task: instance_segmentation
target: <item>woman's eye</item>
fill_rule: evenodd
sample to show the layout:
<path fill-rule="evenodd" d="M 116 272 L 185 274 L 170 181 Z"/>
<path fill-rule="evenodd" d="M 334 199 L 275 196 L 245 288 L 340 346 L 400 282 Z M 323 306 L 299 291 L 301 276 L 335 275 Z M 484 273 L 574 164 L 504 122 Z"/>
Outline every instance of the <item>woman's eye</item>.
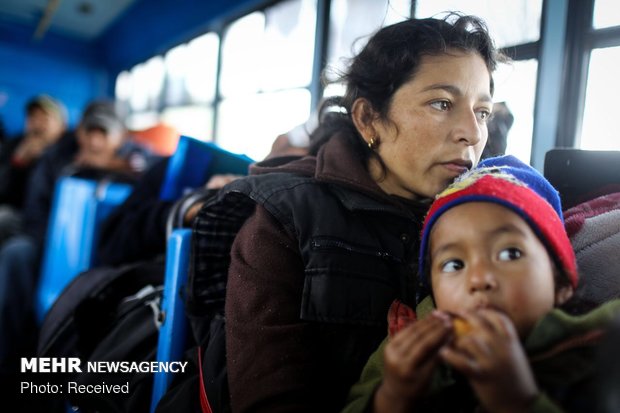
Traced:
<path fill-rule="evenodd" d="M 455 272 L 462 269 L 464 267 L 464 263 L 460 260 L 452 259 L 454 260 L 449 260 L 442 263 L 441 267 L 441 271 L 443 272 L 450 273 Z"/>
<path fill-rule="evenodd" d="M 441 101 L 436 101 L 431 103 L 430 105 L 434 108 L 441 111 L 446 111 L 450 109 L 451 105 L 451 103 L 449 101 L 445 100 L 439 100 Z"/>
<path fill-rule="evenodd" d="M 522 251 L 517 248 L 507 248 L 499 252 L 499 260 L 502 261 L 509 261 L 516 260 L 522 257 Z"/>
<path fill-rule="evenodd" d="M 477 112 L 477 117 L 479 121 L 486 122 L 488 121 L 491 115 L 491 112 L 486 110 L 481 110 Z"/>

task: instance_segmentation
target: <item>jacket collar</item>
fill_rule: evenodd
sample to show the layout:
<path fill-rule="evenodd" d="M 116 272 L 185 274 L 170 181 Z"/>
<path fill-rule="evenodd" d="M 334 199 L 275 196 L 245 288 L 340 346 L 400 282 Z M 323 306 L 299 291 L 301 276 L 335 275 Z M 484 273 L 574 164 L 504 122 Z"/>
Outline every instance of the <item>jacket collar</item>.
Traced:
<path fill-rule="evenodd" d="M 568 314 L 557 308 L 551 311 L 537 323 L 525 341 L 524 345 L 528 353 L 536 359 L 543 359 L 569 348 L 581 346 L 598 341 L 601 337 L 603 332 L 620 313 L 620 300 L 611 300 L 586 314 L 577 316 Z"/>
<path fill-rule="evenodd" d="M 275 158 L 252 165 L 250 169 L 251 174 L 262 174 L 274 172 L 284 172 L 312 176 L 318 181 L 333 184 L 332 189 L 339 197 L 345 206 L 351 210 L 372 210 L 396 213 L 408 217 L 412 217 L 412 210 L 417 215 L 428 208 L 428 202 L 419 202 L 407 200 L 386 194 L 369 175 L 364 164 L 355 155 L 355 149 L 340 136 L 333 136 L 319 151 L 317 156 L 307 156 L 302 158 L 288 157 Z"/>

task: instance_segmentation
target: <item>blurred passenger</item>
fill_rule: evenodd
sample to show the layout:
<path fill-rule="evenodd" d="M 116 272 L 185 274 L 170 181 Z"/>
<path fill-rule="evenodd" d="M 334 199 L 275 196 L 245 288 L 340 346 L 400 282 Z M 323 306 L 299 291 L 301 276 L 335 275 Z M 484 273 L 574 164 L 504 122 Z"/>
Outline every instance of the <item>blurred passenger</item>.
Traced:
<path fill-rule="evenodd" d="M 29 234 L 41 240 L 45 233 L 56 180 L 62 175 L 83 168 L 88 168 L 118 173 L 132 178 L 144 171 L 156 158 L 148 151 L 141 146 L 130 141 L 125 127 L 112 102 L 99 101 L 91 103 L 86 109 L 75 133 L 64 138 L 48 151 L 42 159 L 33 174 L 29 187 L 24 218 Z"/>
<path fill-rule="evenodd" d="M 65 131 L 67 123 L 67 110 L 61 102 L 47 95 L 39 95 L 30 100 L 26 106 L 26 117 L 24 133 L 3 143 L 0 152 L 0 244 L 9 237 L 18 233 L 21 227 L 21 209 L 24 203 L 29 177 L 36 163 L 47 148 L 59 140 Z"/>
<path fill-rule="evenodd" d="M 278 136 L 272 144 L 271 150 L 265 159 L 270 159 L 278 157 L 287 156 L 304 156 L 308 154 L 308 146 L 309 142 L 307 138 L 302 145 L 293 144 L 290 134 L 286 133 Z"/>
<path fill-rule="evenodd" d="M 498 102 L 493 104 L 493 113 L 487 125 L 488 129 L 488 139 L 482 154 L 481 159 L 504 155 L 506 151 L 508 134 L 514 122 L 514 116 L 508 107 L 505 102 Z"/>
<path fill-rule="evenodd" d="M 103 265 L 109 265 L 114 266 L 137 261 L 155 259 L 166 252 L 166 225 L 168 217 L 175 201 L 165 201 L 160 199 L 160 193 L 167 169 L 169 157 L 161 160 L 148 170 L 136 185 L 134 190 L 124 203 L 113 212 L 103 225 L 98 246 L 98 264 Z M 274 141 L 270 152 L 265 159 L 272 159 L 278 157 L 298 157 L 308 154 L 308 138 L 298 137 L 296 143 L 307 146 L 297 146 L 292 144 L 288 132 L 279 136 Z M 209 190 L 216 190 L 241 176 L 221 174 L 212 176 L 204 186 Z M 197 204 L 189 209 L 184 219 L 185 223 L 189 224 L 196 215 L 201 205 Z"/>
<path fill-rule="evenodd" d="M 0 374 L 4 377 L 11 372 L 15 372 L 16 364 L 20 357 L 34 350 L 36 342 L 36 326 L 33 313 L 33 303 L 38 279 L 40 258 L 42 254 L 55 185 L 58 178 L 75 168 L 84 167 L 99 169 L 133 175 L 142 171 L 151 160 L 150 154 L 143 148 L 128 141 L 125 127 L 111 102 L 94 102 L 87 107 L 83 114 L 75 134 L 68 134 L 47 150 L 37 164 L 31 175 L 27 191 L 23 216 L 24 224 L 23 232 L 6 240 L 0 251 Z"/>

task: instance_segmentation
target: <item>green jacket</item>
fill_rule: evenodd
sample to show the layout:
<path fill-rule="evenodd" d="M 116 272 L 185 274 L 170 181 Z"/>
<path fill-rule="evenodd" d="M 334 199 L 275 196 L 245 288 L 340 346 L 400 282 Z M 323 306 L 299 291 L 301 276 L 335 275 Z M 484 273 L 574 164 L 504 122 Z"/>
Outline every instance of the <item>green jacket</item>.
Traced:
<path fill-rule="evenodd" d="M 613 300 L 584 315 L 572 316 L 558 309 L 554 309 L 539 321 L 524 343 L 533 371 L 541 392 L 530 409 L 530 413 L 579 412 L 592 411 L 593 404 L 596 399 L 594 386 L 596 345 L 603 334 L 605 327 L 616 317 L 620 315 L 620 300 Z M 457 374 L 446 366 L 442 366 L 435 372 L 429 396 L 416 412 L 478 412 L 478 403 L 465 378 Z M 383 352 L 387 341 L 387 337 L 377 350 L 370 358 L 362 373 L 360 380 L 352 387 L 343 413 L 350 413 L 371 411 L 372 396 L 383 378 Z M 428 312 L 430 300 L 418 306 L 418 315 L 423 316 Z"/>

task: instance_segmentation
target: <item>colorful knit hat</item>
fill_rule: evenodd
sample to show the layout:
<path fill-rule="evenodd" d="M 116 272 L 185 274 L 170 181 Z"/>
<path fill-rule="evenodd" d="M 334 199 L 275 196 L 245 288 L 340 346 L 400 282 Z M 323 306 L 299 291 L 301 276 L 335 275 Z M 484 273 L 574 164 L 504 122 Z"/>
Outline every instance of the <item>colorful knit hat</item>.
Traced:
<path fill-rule="evenodd" d="M 419 273 L 421 284 L 424 289 L 429 289 L 426 273 L 428 247 L 431 229 L 441 215 L 451 208 L 467 202 L 491 202 L 504 206 L 521 216 L 529 225 L 546 247 L 574 288 L 577 284 L 577 270 L 574 252 L 564 226 L 561 203 L 557 190 L 535 169 L 512 156 L 501 156 L 484 160 L 475 168 L 463 174 L 452 184 L 437 196 L 426 217 L 422 231 L 422 238 L 420 250 Z"/>

